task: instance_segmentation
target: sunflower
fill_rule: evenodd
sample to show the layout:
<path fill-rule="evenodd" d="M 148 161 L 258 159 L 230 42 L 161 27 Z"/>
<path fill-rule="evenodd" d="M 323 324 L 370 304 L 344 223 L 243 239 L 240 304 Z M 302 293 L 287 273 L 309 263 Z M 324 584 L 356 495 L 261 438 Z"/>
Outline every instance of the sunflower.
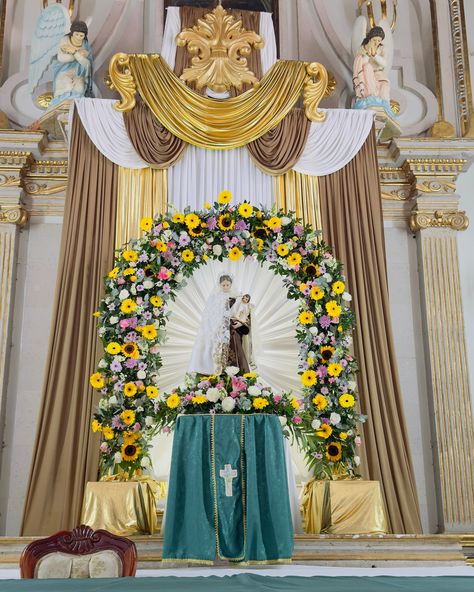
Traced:
<path fill-rule="evenodd" d="M 309 278 L 320 276 L 319 267 L 317 264 L 310 263 L 306 265 L 305 264 L 304 271 L 305 275 Z"/>
<path fill-rule="evenodd" d="M 340 442 L 331 442 L 326 445 L 326 457 L 329 461 L 336 462 L 340 461 L 342 456 L 342 448 Z"/>
<path fill-rule="evenodd" d="M 106 350 L 106 352 L 112 355 L 116 355 L 120 353 L 121 351 L 121 346 L 119 343 L 115 342 L 111 342 L 107 345 Z"/>
<path fill-rule="evenodd" d="M 333 430 L 331 426 L 329 424 L 323 423 L 318 431 L 316 431 L 316 436 L 321 437 L 326 439 L 331 435 Z"/>
<path fill-rule="evenodd" d="M 201 222 L 200 217 L 193 213 L 190 213 L 185 216 L 184 220 L 188 228 L 192 229 L 197 227 L 199 226 Z"/>
<path fill-rule="evenodd" d="M 292 254 L 287 257 L 287 261 L 290 266 L 295 267 L 301 264 L 302 257 L 299 253 L 295 252 L 292 253 Z"/>
<path fill-rule="evenodd" d="M 321 346 L 320 351 L 323 363 L 328 363 L 328 362 L 334 353 L 335 352 L 335 348 L 331 346 Z"/>
<path fill-rule="evenodd" d="M 91 423 L 91 428 L 94 433 L 99 432 L 97 431 L 102 431 L 102 424 L 96 419 L 94 419 Z"/>
<path fill-rule="evenodd" d="M 159 296 L 152 296 L 150 299 L 150 303 L 151 303 L 153 307 L 157 307 L 158 308 L 162 306 L 163 304 L 163 299 Z"/>
<path fill-rule="evenodd" d="M 139 456 L 141 452 L 141 448 L 136 445 L 131 443 L 127 444 L 124 443 L 121 448 L 121 453 L 123 461 L 131 462 L 135 461 Z"/>
<path fill-rule="evenodd" d="M 202 395 L 197 395 L 193 397 L 192 397 L 191 401 L 194 405 L 205 404 L 203 403 L 208 403 L 209 401 L 206 396 Z"/>
<path fill-rule="evenodd" d="M 243 254 L 241 250 L 237 247 L 233 247 L 228 253 L 228 258 L 234 261 L 235 261 L 239 260 L 242 256 Z"/>
<path fill-rule="evenodd" d="M 130 268 L 126 268 L 123 272 L 123 276 L 125 277 L 136 274 L 135 273 L 135 268 L 129 267 Z"/>
<path fill-rule="evenodd" d="M 344 441 L 348 438 L 348 434 L 345 432 L 340 432 L 339 434 L 339 438 Z"/>
<path fill-rule="evenodd" d="M 145 325 L 142 329 L 141 333 L 144 338 L 148 340 L 152 340 L 156 338 L 157 334 L 157 330 L 155 326 L 153 325 Z"/>
<path fill-rule="evenodd" d="M 302 373 L 301 378 L 302 384 L 307 387 L 309 387 L 314 386 L 317 382 L 317 375 L 315 371 L 313 370 L 307 370 Z"/>
<path fill-rule="evenodd" d="M 136 302 L 132 299 L 124 299 L 120 307 L 121 312 L 126 313 L 124 314 L 129 314 L 134 312 L 137 306 Z"/>
<path fill-rule="evenodd" d="M 252 206 L 248 203 L 244 202 L 239 206 L 238 211 L 240 215 L 244 218 L 246 218 L 250 217 L 253 213 L 253 206 Z"/>
<path fill-rule="evenodd" d="M 222 214 L 218 219 L 218 224 L 220 229 L 224 231 L 226 231 L 230 230 L 234 227 L 235 223 L 235 222 L 229 214 Z"/>
<path fill-rule="evenodd" d="M 217 199 L 219 204 L 228 204 L 232 199 L 232 194 L 230 191 L 226 190 L 221 192 L 220 192 Z"/>
<path fill-rule="evenodd" d="M 175 393 L 167 397 L 166 402 L 167 406 L 171 409 L 178 407 L 181 401 L 180 402 L 180 397 Z"/>
<path fill-rule="evenodd" d="M 163 241 L 159 240 L 156 243 L 155 248 L 159 251 L 164 253 L 165 252 L 168 250 L 168 247 Z"/>
<path fill-rule="evenodd" d="M 261 251 L 263 249 L 264 241 L 260 238 L 255 238 L 257 249 L 259 251 Z"/>
<path fill-rule="evenodd" d="M 198 228 L 194 229 L 189 228 L 188 231 L 190 236 L 195 237 L 197 237 L 202 236 L 203 232 L 202 226 Z"/>
<path fill-rule="evenodd" d="M 188 263 L 189 263 L 193 261 L 195 256 L 194 255 L 193 251 L 192 251 L 189 249 L 185 249 L 181 254 L 182 260 Z"/>
<path fill-rule="evenodd" d="M 293 409 L 298 410 L 300 406 L 300 405 L 296 397 L 292 397 L 290 401 L 290 403 L 293 408 Z"/>
<path fill-rule="evenodd" d="M 257 226 L 259 227 L 256 227 L 252 234 L 254 238 L 259 239 L 263 241 L 267 238 L 268 234 L 268 230 L 266 227 L 262 226 Z"/>
<path fill-rule="evenodd" d="M 105 439 L 105 440 L 109 440 L 113 439 L 115 434 L 113 430 L 110 426 L 104 426 L 102 432 Z"/>
<path fill-rule="evenodd" d="M 313 323 L 313 320 L 314 316 L 313 312 L 306 310 L 307 311 L 302 311 L 299 315 L 298 319 L 300 324 L 305 325 L 309 325 Z"/>
<path fill-rule="evenodd" d="M 136 251 L 132 250 L 127 250 L 123 251 L 122 255 L 125 260 L 129 262 L 136 262 L 138 258 L 138 255 Z"/>
<path fill-rule="evenodd" d="M 141 219 L 140 224 L 140 229 L 144 231 L 148 231 L 152 228 L 153 224 L 153 219 L 149 217 L 145 217 Z"/>
<path fill-rule="evenodd" d="M 114 269 L 109 272 L 108 275 L 109 278 L 113 279 L 117 278 L 119 271 L 119 267 L 114 267 Z"/>
<path fill-rule="evenodd" d="M 268 407 L 269 403 L 267 399 L 262 397 L 257 397 L 253 399 L 253 407 L 258 410 L 264 409 L 267 405 Z"/>
<path fill-rule="evenodd" d="M 355 403 L 355 399 L 353 395 L 348 393 L 343 393 L 339 398 L 339 404 L 344 408 L 349 408 L 353 407 Z"/>
<path fill-rule="evenodd" d="M 332 291 L 337 294 L 339 295 L 343 293 L 345 289 L 345 285 L 344 282 L 340 281 L 337 281 L 332 284 Z"/>
<path fill-rule="evenodd" d="M 253 372 L 248 372 L 243 375 L 244 378 L 257 378 L 257 373 Z M 209 378 L 211 378 L 210 376 Z"/>
<path fill-rule="evenodd" d="M 135 421 L 135 413 L 133 410 L 127 409 L 120 414 L 120 417 L 122 421 L 125 425 L 131 425 L 136 422 Z"/>
<path fill-rule="evenodd" d="M 319 411 L 322 411 L 327 407 L 328 403 L 327 399 L 321 394 L 317 394 L 312 400 L 313 403 Z"/>
<path fill-rule="evenodd" d="M 128 444 L 132 444 L 136 442 L 136 441 L 140 439 L 140 434 L 139 432 L 131 431 L 124 431 L 123 434 L 123 442 Z"/>
<path fill-rule="evenodd" d="M 269 219 L 270 220 L 265 221 L 265 223 L 269 228 L 273 229 L 281 226 L 281 220 L 279 217 L 275 216 Z"/>
<path fill-rule="evenodd" d="M 172 218 L 172 222 L 178 224 L 183 223 L 185 219 L 185 215 L 180 212 L 175 212 Z"/>
<path fill-rule="evenodd" d="M 127 357 L 137 359 L 139 356 L 139 351 L 137 345 L 133 342 L 128 342 L 123 345 L 121 349 L 122 349 L 122 353 Z"/>
<path fill-rule="evenodd" d="M 146 394 L 149 399 L 154 399 L 158 396 L 159 392 L 156 386 L 150 385 L 146 387 Z"/>
<path fill-rule="evenodd" d="M 133 397 L 137 392 L 137 387 L 135 383 L 133 382 L 127 382 L 124 386 L 124 395 L 127 397 Z"/>
<path fill-rule="evenodd" d="M 310 291 L 310 297 L 314 300 L 319 300 L 323 298 L 324 296 L 324 291 L 321 287 L 317 286 L 313 286 Z"/>
<path fill-rule="evenodd" d="M 144 269 L 144 275 L 147 277 L 153 277 L 154 274 L 152 269 L 149 264 Z"/>
<path fill-rule="evenodd" d="M 327 302 L 325 306 L 327 312 L 329 316 L 334 317 L 339 317 L 341 313 L 342 309 L 337 303 L 335 300 L 330 300 L 332 301 Z"/>
<path fill-rule="evenodd" d="M 277 248 L 276 250 L 278 255 L 282 257 L 286 257 L 288 255 L 289 251 L 288 247 L 284 244 L 280 244 Z"/>
<path fill-rule="evenodd" d="M 97 373 L 92 374 L 90 378 L 90 383 L 94 389 L 101 389 L 105 386 L 105 382 L 103 377 L 101 373 L 99 372 L 95 372 Z"/>
<path fill-rule="evenodd" d="M 341 365 L 338 363 L 332 363 L 328 365 L 328 375 L 332 377 L 338 377 L 341 373 L 343 369 Z"/>

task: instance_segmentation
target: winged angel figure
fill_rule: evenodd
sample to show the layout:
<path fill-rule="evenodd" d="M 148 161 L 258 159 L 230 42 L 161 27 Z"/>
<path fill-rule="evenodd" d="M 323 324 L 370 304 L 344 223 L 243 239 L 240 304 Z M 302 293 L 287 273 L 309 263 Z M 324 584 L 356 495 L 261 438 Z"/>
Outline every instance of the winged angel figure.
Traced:
<path fill-rule="evenodd" d="M 62 4 L 54 3 L 45 8 L 40 14 L 32 40 L 29 70 L 29 91 L 33 93 L 47 69 L 52 65 L 53 79 L 53 99 L 49 106 L 54 106 L 67 99 L 92 96 L 92 54 L 89 48 L 88 39 L 88 28 L 86 23 L 82 21 L 71 22 L 68 10 Z"/>
<path fill-rule="evenodd" d="M 354 57 L 353 72 L 353 84 L 356 97 L 354 108 L 358 109 L 375 108 L 383 108 L 390 117 L 395 117 L 390 104 L 390 86 L 389 75 L 393 60 L 393 38 L 390 24 L 387 19 L 381 20 L 378 25 L 368 30 L 368 23 L 366 17 L 362 15 L 357 18 L 353 29 L 352 40 L 352 52 Z"/>

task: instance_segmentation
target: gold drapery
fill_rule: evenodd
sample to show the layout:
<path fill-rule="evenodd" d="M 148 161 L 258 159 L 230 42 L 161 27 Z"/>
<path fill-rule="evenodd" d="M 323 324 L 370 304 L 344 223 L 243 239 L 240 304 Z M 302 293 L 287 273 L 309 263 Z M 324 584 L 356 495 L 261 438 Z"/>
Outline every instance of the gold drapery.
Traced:
<path fill-rule="evenodd" d="M 116 249 L 120 247 L 131 239 L 139 236 L 141 231 L 139 226 L 141 218 L 154 216 L 166 212 L 167 206 L 167 169 L 155 169 L 151 168 L 137 169 L 118 167 L 117 200 L 116 227 Z"/>
<path fill-rule="evenodd" d="M 116 108 L 126 111 L 134 107 L 136 90 L 158 119 L 169 131 L 189 144 L 208 149 L 227 149 L 240 147 L 258 138 L 276 126 L 289 112 L 296 103 L 304 90 L 309 87 L 312 79 L 308 70 L 316 77 L 322 73 L 303 62 L 289 61 L 278 61 L 261 80 L 259 86 L 233 98 L 223 101 L 200 96 L 180 81 L 159 55 L 136 55 L 116 54 L 111 61 L 109 71 L 114 86 L 122 96 L 122 101 Z"/>
<path fill-rule="evenodd" d="M 302 219 L 304 223 L 309 224 L 315 229 L 321 229 L 321 214 L 320 209 L 318 177 L 299 173 L 293 170 L 291 170 L 286 173 L 275 178 L 276 204 L 278 208 L 281 208 L 287 212 L 292 211 L 296 213 L 296 216 Z"/>
<path fill-rule="evenodd" d="M 387 520 L 379 481 L 354 480 L 322 481 L 314 479 L 305 484 L 301 501 L 304 529 L 306 533 L 317 534 L 323 533 L 334 534 L 384 534 L 388 532 Z"/>

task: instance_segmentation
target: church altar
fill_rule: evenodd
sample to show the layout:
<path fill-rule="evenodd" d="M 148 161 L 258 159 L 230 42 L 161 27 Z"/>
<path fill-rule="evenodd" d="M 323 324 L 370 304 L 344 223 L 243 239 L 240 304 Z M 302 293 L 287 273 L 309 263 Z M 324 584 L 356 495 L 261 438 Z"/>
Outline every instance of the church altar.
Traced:
<path fill-rule="evenodd" d="M 174 438 L 168 501 L 165 518 L 163 562 L 213 563 L 215 558 L 228 560 L 232 562 L 257 563 L 290 562 L 293 549 L 293 536 L 282 434 L 279 420 L 275 415 L 196 415 L 179 417 Z"/>

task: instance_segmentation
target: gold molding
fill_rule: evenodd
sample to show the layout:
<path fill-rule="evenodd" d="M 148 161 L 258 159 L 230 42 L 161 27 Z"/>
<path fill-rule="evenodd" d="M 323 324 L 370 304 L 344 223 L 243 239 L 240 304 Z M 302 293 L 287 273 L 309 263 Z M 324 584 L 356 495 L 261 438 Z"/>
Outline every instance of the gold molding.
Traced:
<path fill-rule="evenodd" d="M 33 156 L 31 152 L 25 151 L 0 151 L 0 169 L 6 169 L 4 168 L 14 169 L 18 169 L 20 170 L 29 165 L 34 161 Z"/>
<path fill-rule="evenodd" d="M 121 97 L 120 101 L 116 103 L 114 107 L 118 111 L 126 112 L 132 110 L 136 103 L 135 93 L 136 95 L 136 85 L 130 67 L 130 62 L 129 55 L 124 53 L 117 53 L 111 58 L 109 66 L 109 74 L 110 78 L 109 89 L 118 91 Z"/>
<path fill-rule="evenodd" d="M 12 224 L 17 226 L 22 227 L 28 222 L 29 217 L 28 213 L 24 207 L 20 205 L 16 205 L 16 206 L 4 208 L 0 205 L 0 224 Z"/>
<path fill-rule="evenodd" d="M 442 180 L 432 180 L 416 184 L 416 189 L 423 193 L 453 193 L 456 188 L 456 183 L 454 182 Z"/>
<path fill-rule="evenodd" d="M 467 229 L 469 225 L 469 220 L 465 211 L 445 211 L 441 210 L 427 211 L 416 209 L 410 213 L 409 226 L 411 231 L 415 233 L 421 230 L 432 228 L 440 228 L 449 229 L 457 231 L 462 231 Z"/>
<path fill-rule="evenodd" d="M 63 192 L 67 189 L 67 184 L 61 183 L 63 184 L 49 185 L 45 183 L 41 184 L 34 181 L 26 181 L 24 187 L 26 192 L 31 195 L 40 196 L 47 196 L 52 195 Z"/>
<path fill-rule="evenodd" d="M 366 5 L 367 11 L 367 16 L 371 27 L 376 27 L 376 22 L 373 7 L 372 0 L 358 0 L 358 9 L 359 15 L 361 15 L 363 6 Z M 391 28 L 392 32 L 395 28 L 397 19 L 397 0 L 392 0 L 393 13 L 392 14 Z M 381 19 L 387 19 L 388 14 L 387 7 L 387 0 L 380 0 L 381 15 Z"/>
<path fill-rule="evenodd" d="M 303 103 L 305 110 L 306 117 L 311 121 L 316 122 L 320 122 L 324 121 L 326 116 L 325 112 L 319 111 L 318 108 L 321 101 L 325 95 L 328 85 L 328 73 L 325 67 L 321 64 L 317 62 L 313 62 L 306 65 L 306 72 L 308 77 L 304 85 L 303 96 L 304 96 Z"/>
<path fill-rule="evenodd" d="M 409 201 L 412 195 L 411 187 L 409 188 L 404 188 L 396 189 L 389 191 L 382 191 L 381 196 L 383 200 L 395 201 L 404 202 Z"/>
<path fill-rule="evenodd" d="M 9 175 L 3 174 L 0 173 L 0 187 L 16 187 L 20 186 L 21 178 L 13 175 Z"/>
<path fill-rule="evenodd" d="M 453 176 L 457 177 L 463 170 L 467 162 L 467 159 L 453 159 L 431 158 L 409 158 L 404 161 L 402 167 L 407 173 L 409 172 L 416 176 Z"/>

